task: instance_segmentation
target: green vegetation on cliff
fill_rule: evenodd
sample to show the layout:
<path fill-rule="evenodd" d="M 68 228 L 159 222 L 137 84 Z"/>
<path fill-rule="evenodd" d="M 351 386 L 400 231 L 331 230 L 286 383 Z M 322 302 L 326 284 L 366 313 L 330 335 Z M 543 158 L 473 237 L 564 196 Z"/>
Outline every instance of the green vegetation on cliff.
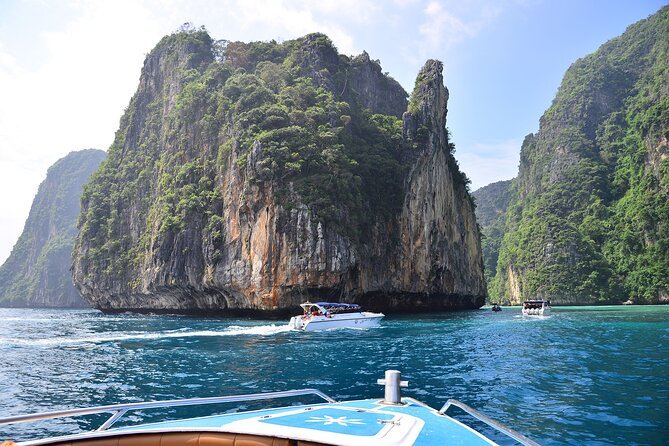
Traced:
<path fill-rule="evenodd" d="M 225 311 L 229 309 L 281 311 L 311 293 L 338 299 L 366 297 L 382 307 L 428 305 L 444 309 L 480 307 L 485 293 L 478 231 L 465 177 L 457 167 L 445 129 L 448 96 L 439 61 L 428 61 L 418 77 L 417 114 L 407 113 L 407 93 L 366 53 L 351 58 L 339 54 L 326 35 L 314 34 L 282 43 L 213 41 L 204 29 L 190 28 L 166 37 L 147 55 L 137 91 L 124 114 L 108 157 L 85 188 L 73 269 L 76 286 L 97 308 Z"/>
<path fill-rule="evenodd" d="M 406 108 L 406 92 L 391 78 L 381 73 L 380 65 L 365 54 L 351 59 L 338 53 L 328 38 L 320 33 L 282 43 L 213 41 L 204 29 L 190 29 L 165 37 L 148 56 L 139 92 L 132 99 L 106 161 L 87 186 L 83 196 L 84 210 L 81 220 L 81 238 L 92 246 L 84 255 L 89 261 L 104 265 L 110 276 L 139 265 L 157 231 L 169 238 L 190 227 L 207 227 L 207 233 L 216 238 L 225 222 L 221 219 L 222 199 L 217 178 L 232 163 L 245 174 L 247 184 L 271 184 L 275 200 L 285 208 L 308 205 L 321 221 L 339 225 L 349 236 L 358 237 L 374 223 L 374 217 L 396 213 L 401 206 L 402 150 L 401 114 Z M 124 214 L 131 207 L 140 208 L 143 222 Z M 365 94 L 351 88 L 368 82 Z M 151 190 L 155 182 L 160 190 Z"/>
<path fill-rule="evenodd" d="M 90 149 L 71 153 L 58 161 L 48 169 L 47 177 L 39 187 L 23 231 L 9 257 L 0 268 L 0 306 L 21 307 L 83 307 L 87 305 L 73 286 L 70 271 L 72 250 L 76 233 L 76 223 L 80 208 L 80 196 L 84 184 L 106 155 L 103 151 Z"/>
<path fill-rule="evenodd" d="M 577 61 L 567 71 L 553 104 L 542 117 L 539 133 L 527 137 L 521 150 L 520 171 L 507 215 L 504 239 L 501 246 L 492 296 L 515 301 L 535 296 L 551 298 L 557 303 L 588 303 L 621 302 L 629 298 L 638 303 L 656 302 L 669 300 L 669 148 L 669 6 L 648 19 L 633 25 L 621 36 L 606 43 L 595 53 Z"/>
<path fill-rule="evenodd" d="M 481 228 L 482 239 L 481 241 L 483 254 L 486 282 L 489 288 L 496 272 L 496 267 L 499 255 L 499 251 L 504 232 L 505 217 L 508 206 L 512 196 L 512 180 L 506 180 L 493 183 L 478 189 L 472 193 L 474 199 L 476 204 L 476 213 L 477 221 Z"/>

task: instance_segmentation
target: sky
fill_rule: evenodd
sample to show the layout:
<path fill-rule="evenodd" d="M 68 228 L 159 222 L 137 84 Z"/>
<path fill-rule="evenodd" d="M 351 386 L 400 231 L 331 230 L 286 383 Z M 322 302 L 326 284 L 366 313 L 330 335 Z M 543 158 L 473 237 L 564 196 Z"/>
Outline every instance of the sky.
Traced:
<path fill-rule="evenodd" d="M 93 148 L 105 150 L 111 145 L 121 116 L 136 89 L 144 58 L 163 36 L 175 31 L 186 22 L 205 27 L 213 38 L 239 41 L 286 40 L 321 31 L 329 36 L 341 54 L 354 55 L 366 51 L 410 93 L 419 70 L 427 59 L 440 59 L 444 64 L 444 81 L 450 92 L 447 124 L 456 147 L 456 159 L 472 182 L 471 191 L 495 181 L 513 178 L 517 174 L 520 146 L 525 135 L 538 131 L 539 118 L 550 105 L 566 70 L 575 60 L 595 51 L 604 42 L 623 33 L 627 26 L 656 12 L 668 1 L 647 0 L 197 0 L 0 0 L 0 264 L 7 258 L 23 227 L 39 185 L 44 180 L 48 167 L 72 151 Z"/>

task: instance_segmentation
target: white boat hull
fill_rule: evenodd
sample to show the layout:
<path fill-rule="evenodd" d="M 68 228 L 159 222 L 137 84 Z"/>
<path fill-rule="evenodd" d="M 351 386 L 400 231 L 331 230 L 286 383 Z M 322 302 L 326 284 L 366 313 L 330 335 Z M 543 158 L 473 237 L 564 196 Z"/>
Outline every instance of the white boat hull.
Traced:
<path fill-rule="evenodd" d="M 550 313 L 550 307 L 545 307 L 543 308 L 535 308 L 527 309 L 523 308 L 522 311 L 523 316 L 548 316 Z"/>
<path fill-rule="evenodd" d="M 339 328 L 359 328 L 363 329 L 377 327 L 379 326 L 384 314 L 380 313 L 362 312 L 353 313 L 335 314 L 329 317 L 324 315 L 316 316 L 293 316 L 289 322 L 289 328 L 296 330 L 308 331 L 325 330 Z"/>

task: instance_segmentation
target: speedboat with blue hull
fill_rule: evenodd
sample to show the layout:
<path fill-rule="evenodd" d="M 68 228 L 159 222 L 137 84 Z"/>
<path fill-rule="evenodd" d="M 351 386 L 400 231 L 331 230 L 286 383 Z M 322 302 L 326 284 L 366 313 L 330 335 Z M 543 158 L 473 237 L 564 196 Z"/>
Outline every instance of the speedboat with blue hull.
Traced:
<path fill-rule="evenodd" d="M 450 445 L 487 446 L 498 444 L 472 427 L 446 414 L 453 405 L 519 443 L 528 446 L 537 446 L 535 442 L 456 400 L 449 400 L 440 410 L 436 410 L 412 398 L 401 398 L 400 387 L 408 386 L 406 381 L 400 381 L 400 371 L 388 370 L 379 384 L 385 385 L 384 399 L 368 399 L 340 402 L 315 389 L 208 398 L 126 404 L 11 417 L 0 419 L 0 425 L 56 418 L 65 418 L 100 413 L 112 413 L 111 417 L 94 431 L 65 436 L 21 441 L 18 446 L 50 445 L 55 446 L 316 446 L 330 445 L 353 446 Z M 185 406 L 266 400 L 307 395 L 323 398 L 323 403 L 272 408 L 145 424 L 134 424 L 118 427 L 113 426 L 127 414 L 136 411 Z"/>
<path fill-rule="evenodd" d="M 289 327 L 294 330 L 312 331 L 319 330 L 324 330 L 336 328 L 371 328 L 379 326 L 385 314 L 362 311 L 361 307 L 357 304 L 322 302 L 312 303 L 308 301 L 300 305 L 303 310 L 303 314 L 291 318 L 289 322 Z"/>

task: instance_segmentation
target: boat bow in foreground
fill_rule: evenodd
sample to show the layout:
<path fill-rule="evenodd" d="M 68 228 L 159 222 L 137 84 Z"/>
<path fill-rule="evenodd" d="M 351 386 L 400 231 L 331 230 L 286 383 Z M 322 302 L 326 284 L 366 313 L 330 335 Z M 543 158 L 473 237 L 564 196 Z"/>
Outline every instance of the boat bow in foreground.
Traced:
<path fill-rule="evenodd" d="M 481 433 L 445 413 L 454 406 L 523 445 L 536 446 L 535 442 L 455 400 L 450 400 L 438 411 L 412 398 L 401 398 L 399 386 L 406 386 L 398 371 L 388 370 L 384 380 L 377 381 L 385 386 L 385 398 L 338 402 L 318 390 L 310 389 L 247 395 L 114 405 L 4 418 L 0 420 L 0 425 L 46 419 L 61 418 L 100 413 L 113 413 L 96 431 L 61 437 L 18 442 L 19 446 L 49 445 L 54 446 L 237 446 L 308 446 L 331 445 L 361 446 L 422 445 L 460 445 L 481 446 L 498 444 Z M 112 427 L 126 414 L 134 411 L 185 406 L 265 400 L 306 395 L 316 396 L 324 399 L 325 403 L 274 408 L 146 424 L 137 424 L 121 427 Z"/>

